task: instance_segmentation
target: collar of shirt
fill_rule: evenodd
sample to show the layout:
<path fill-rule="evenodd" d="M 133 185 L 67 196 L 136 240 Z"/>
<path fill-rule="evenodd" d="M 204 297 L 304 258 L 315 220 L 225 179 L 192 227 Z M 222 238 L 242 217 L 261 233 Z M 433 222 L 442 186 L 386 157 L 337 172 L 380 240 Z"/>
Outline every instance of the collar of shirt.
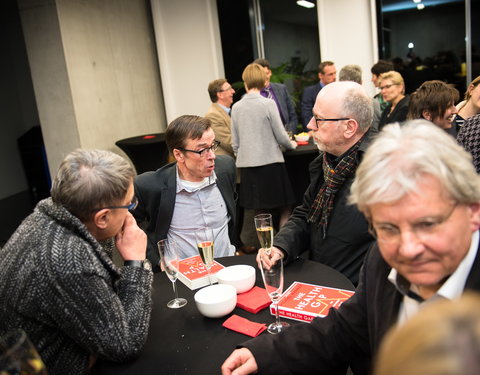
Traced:
<path fill-rule="evenodd" d="M 263 97 L 268 97 L 268 91 L 272 92 L 273 95 L 272 88 L 271 84 L 269 84 L 269 85 L 260 90 L 260 95 L 265 96 Z"/>
<path fill-rule="evenodd" d="M 210 177 L 205 177 L 202 181 L 198 182 L 194 182 L 183 180 L 180 177 L 178 171 L 178 164 L 176 167 L 176 194 L 183 190 L 190 192 L 194 192 L 216 183 L 217 178 L 214 170 Z"/>
<path fill-rule="evenodd" d="M 231 108 L 221 105 L 223 104 L 217 103 L 229 116 L 231 109 Z"/>
<path fill-rule="evenodd" d="M 480 235 L 478 230 L 472 233 L 472 236 L 470 249 L 453 274 L 451 274 L 432 298 L 436 297 L 441 297 L 449 299 L 454 299 L 460 297 L 464 289 L 465 284 L 477 254 Z M 401 275 L 394 269 L 392 268 L 388 276 L 388 280 L 393 284 L 402 295 L 415 299 L 414 295 L 416 295 L 416 289 Z M 409 292 L 413 292 L 414 294 L 409 296 Z"/>

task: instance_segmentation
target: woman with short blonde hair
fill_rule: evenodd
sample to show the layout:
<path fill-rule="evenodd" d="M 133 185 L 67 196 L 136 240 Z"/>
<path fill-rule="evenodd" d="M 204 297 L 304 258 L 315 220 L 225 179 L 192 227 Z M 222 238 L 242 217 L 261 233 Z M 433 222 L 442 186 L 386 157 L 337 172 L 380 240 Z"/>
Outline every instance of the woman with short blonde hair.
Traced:
<path fill-rule="evenodd" d="M 382 113 L 379 123 L 379 130 L 381 130 L 385 125 L 396 122 L 402 122 L 406 120 L 408 111 L 409 97 L 405 95 L 405 86 L 403 78 L 400 73 L 393 71 L 389 71 L 380 75 L 379 82 L 379 86 L 383 98 L 388 104 L 384 111 Z"/>

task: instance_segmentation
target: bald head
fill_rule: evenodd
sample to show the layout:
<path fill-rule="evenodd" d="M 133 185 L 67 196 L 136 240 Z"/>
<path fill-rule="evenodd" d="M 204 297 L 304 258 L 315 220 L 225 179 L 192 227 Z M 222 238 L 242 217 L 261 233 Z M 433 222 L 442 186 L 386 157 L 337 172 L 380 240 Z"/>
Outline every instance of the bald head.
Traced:
<path fill-rule="evenodd" d="M 314 137 L 320 150 L 327 152 L 333 155 L 340 156 L 358 141 L 368 130 L 371 124 L 373 115 L 373 107 L 370 99 L 362 86 L 357 83 L 349 81 L 343 81 L 341 82 L 334 82 L 324 87 L 318 94 L 313 110 L 314 117 L 308 125 L 308 128 L 314 131 Z"/>
<path fill-rule="evenodd" d="M 341 81 L 339 82 L 334 82 L 323 88 L 319 93 L 316 99 L 314 110 L 316 106 L 323 107 L 332 107 L 340 115 L 336 117 L 347 117 L 355 119 L 359 126 L 359 130 L 363 133 L 367 131 L 372 123 L 373 111 L 371 100 L 363 87 L 358 83 L 351 81 Z"/>

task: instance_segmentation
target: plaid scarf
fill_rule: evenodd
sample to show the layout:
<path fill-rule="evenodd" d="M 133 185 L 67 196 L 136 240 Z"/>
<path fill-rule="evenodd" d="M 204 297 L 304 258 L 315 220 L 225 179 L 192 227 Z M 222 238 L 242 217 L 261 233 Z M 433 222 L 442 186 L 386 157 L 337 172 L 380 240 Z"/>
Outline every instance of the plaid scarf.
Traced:
<path fill-rule="evenodd" d="M 307 218 L 307 222 L 314 223 L 318 226 L 322 227 L 323 234 L 323 238 L 325 238 L 328 225 L 328 219 L 333 209 L 335 196 L 347 178 L 354 174 L 359 163 L 357 157 L 358 149 L 364 137 L 362 137 L 349 151 L 340 161 L 334 169 L 330 165 L 325 151 L 323 154 L 323 161 L 322 165 L 324 174 L 324 182 L 315 199 L 310 210 Z"/>

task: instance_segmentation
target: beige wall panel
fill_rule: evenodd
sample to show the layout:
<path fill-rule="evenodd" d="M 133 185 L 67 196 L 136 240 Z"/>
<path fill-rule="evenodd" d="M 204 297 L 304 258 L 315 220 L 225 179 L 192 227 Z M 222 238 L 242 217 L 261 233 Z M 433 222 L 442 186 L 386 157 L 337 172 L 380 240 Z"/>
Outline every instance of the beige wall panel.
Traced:
<path fill-rule="evenodd" d="M 351 64 L 357 64 L 362 67 L 363 75 L 363 83 L 369 94 L 374 95 L 374 87 L 371 81 L 370 67 L 378 60 L 378 49 L 377 44 L 375 2 L 374 0 L 317 0 L 317 6 L 319 29 L 321 55 L 323 60 L 330 60 L 334 61 L 338 72 L 344 65 Z"/>
<path fill-rule="evenodd" d="M 211 103 L 207 91 L 208 83 L 212 80 L 224 76 L 223 60 L 216 4 L 216 0 L 151 0 L 154 25 L 163 88 L 166 113 L 168 122 L 183 114 L 194 114 L 203 116 L 206 112 Z"/>
<path fill-rule="evenodd" d="M 154 38 L 149 12 L 149 2 L 142 0 L 87 1 L 73 0 L 58 0 L 58 12 L 72 94 L 82 147 L 91 148 L 116 149 L 114 144 L 118 139 L 149 133 L 164 131 L 166 125 Z"/>
<path fill-rule="evenodd" d="M 55 2 L 46 0 L 19 0 L 18 2 L 34 89 L 50 171 L 54 173 L 58 168 L 59 163 L 69 151 L 80 146 L 79 134 L 77 128 L 74 109 L 62 45 Z"/>

